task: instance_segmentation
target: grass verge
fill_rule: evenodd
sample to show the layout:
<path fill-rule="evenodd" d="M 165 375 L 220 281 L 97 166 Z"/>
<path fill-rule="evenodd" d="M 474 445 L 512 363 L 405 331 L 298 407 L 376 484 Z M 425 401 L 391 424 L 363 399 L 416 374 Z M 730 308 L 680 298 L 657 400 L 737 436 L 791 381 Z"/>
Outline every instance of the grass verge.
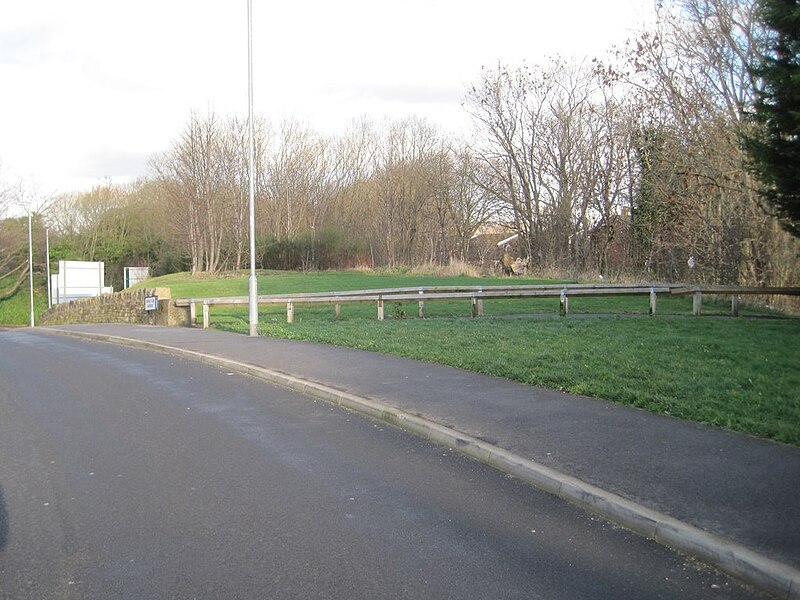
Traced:
<path fill-rule="evenodd" d="M 11 297 L 0 301 L 0 324 L 6 325 L 25 326 L 30 325 L 30 289 L 27 279 L 24 285 Z M 34 275 L 34 311 L 35 321 L 38 322 L 38 316 L 47 309 L 46 281 L 44 276 Z M 3 280 L 0 284 L 0 296 L 11 287 L 10 283 Z"/>
<path fill-rule="evenodd" d="M 356 319 L 338 321 L 303 319 L 291 325 L 271 320 L 261 323 L 262 335 L 345 346 L 423 360 L 573 393 L 612 400 L 649 410 L 800 446 L 800 373 L 800 322 L 792 320 L 668 317 L 600 317 L 582 318 L 451 318 L 377 321 Z M 232 315 L 217 322 L 218 328 L 243 333 L 247 331 L 246 319 Z"/>
<path fill-rule="evenodd" d="M 800 320 L 787 318 L 732 318 L 719 316 L 691 317 L 691 297 L 663 297 L 656 317 L 647 317 L 647 297 L 581 298 L 571 302 L 572 317 L 558 318 L 558 299 L 486 301 L 486 318 L 469 319 L 469 302 L 433 302 L 426 304 L 426 320 L 417 319 L 417 303 L 386 303 L 386 321 L 377 322 L 375 305 L 344 305 L 341 319 L 335 320 L 331 306 L 295 306 L 295 324 L 286 325 L 284 307 L 266 307 L 259 310 L 261 335 L 345 346 L 413 358 L 573 393 L 607 399 L 666 414 L 800 446 Z M 261 294 L 436 285 L 508 285 L 509 279 L 421 276 L 398 273 L 350 273 L 265 273 L 258 279 Z M 173 297 L 247 295 L 247 277 L 202 280 L 174 275 L 147 283 L 172 287 Z M 248 331 L 246 308 L 213 308 L 212 326 L 242 334 Z M 727 315 L 730 306 L 725 302 L 704 302 L 704 315 Z M 780 317 L 763 309 L 742 307 L 741 314 Z M 513 279 L 514 283 L 538 283 L 542 281 Z"/>

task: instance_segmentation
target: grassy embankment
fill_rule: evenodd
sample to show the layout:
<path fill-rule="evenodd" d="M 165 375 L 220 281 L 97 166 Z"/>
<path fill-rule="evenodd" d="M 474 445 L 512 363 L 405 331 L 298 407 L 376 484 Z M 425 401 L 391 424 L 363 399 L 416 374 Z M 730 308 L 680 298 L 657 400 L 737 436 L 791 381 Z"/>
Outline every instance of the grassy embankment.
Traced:
<path fill-rule="evenodd" d="M 691 297 L 659 297 L 658 314 L 649 318 L 647 297 L 571 299 L 571 317 L 559 318 L 557 299 L 485 301 L 485 318 L 471 319 L 469 301 L 426 303 L 426 320 L 417 319 L 417 303 L 386 304 L 386 321 L 377 322 L 375 305 L 342 305 L 341 319 L 335 320 L 332 306 L 296 305 L 294 324 L 287 325 L 283 305 L 260 309 L 260 330 L 262 335 L 340 345 L 414 358 L 575 393 L 612 400 L 650 410 L 800 446 L 800 319 L 780 317 L 765 310 L 742 307 L 740 319 L 718 316 L 729 314 L 729 303 L 704 301 L 704 317 L 691 317 Z M 543 283 L 531 280 L 352 273 L 263 273 L 259 278 L 260 294 L 440 285 L 493 285 L 513 283 Z M 247 276 L 195 280 L 183 274 L 148 281 L 146 285 L 172 287 L 173 297 L 247 295 Z M 212 308 L 211 319 L 213 327 L 243 333 L 248 330 L 246 308 Z"/>
<path fill-rule="evenodd" d="M 30 322 L 30 287 L 27 278 L 14 296 L 0 301 L 0 325 L 28 326 Z M 45 277 L 34 275 L 34 313 L 37 324 L 39 315 L 47 309 L 47 296 L 45 286 Z M 12 288 L 13 278 L 8 278 L 0 281 L 0 299 Z"/>

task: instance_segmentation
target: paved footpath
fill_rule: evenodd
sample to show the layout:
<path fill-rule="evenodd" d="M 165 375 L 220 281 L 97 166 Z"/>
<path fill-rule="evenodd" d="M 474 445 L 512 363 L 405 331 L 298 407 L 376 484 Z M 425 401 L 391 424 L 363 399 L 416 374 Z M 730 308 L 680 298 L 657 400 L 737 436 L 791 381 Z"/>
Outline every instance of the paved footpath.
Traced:
<path fill-rule="evenodd" d="M 258 366 L 360 396 L 446 426 L 619 496 L 743 547 L 788 568 L 789 590 L 780 597 L 800 598 L 800 449 L 610 403 L 407 359 L 330 346 L 266 338 L 255 338 L 212 330 L 111 324 L 59 326 L 61 330 L 132 339 L 202 353 Z"/>

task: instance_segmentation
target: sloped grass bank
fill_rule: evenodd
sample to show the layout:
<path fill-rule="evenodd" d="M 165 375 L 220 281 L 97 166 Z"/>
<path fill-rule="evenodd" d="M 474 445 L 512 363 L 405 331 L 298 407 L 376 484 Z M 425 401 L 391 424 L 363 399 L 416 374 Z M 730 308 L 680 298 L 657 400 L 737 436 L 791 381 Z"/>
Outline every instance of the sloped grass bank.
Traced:
<path fill-rule="evenodd" d="M 27 278 L 24 283 L 14 295 L 8 298 L 0 300 L 0 324 L 5 325 L 27 326 L 30 322 L 30 288 Z M 36 324 L 40 314 L 47 309 L 46 279 L 35 274 L 34 281 L 34 312 Z M 0 297 L 12 288 L 10 280 L 0 280 Z"/>
<path fill-rule="evenodd" d="M 800 321 L 789 320 L 671 317 L 514 318 L 395 320 L 380 322 L 369 320 L 322 321 L 306 319 L 291 325 L 270 321 L 261 323 L 262 335 L 344 346 L 414 358 L 573 393 L 612 400 L 649 410 L 800 446 Z M 248 327 L 243 319 L 229 318 L 216 325 L 222 329 L 245 333 Z"/>
<path fill-rule="evenodd" d="M 742 309 L 742 314 L 761 315 L 757 318 L 715 316 L 691 317 L 691 298 L 660 298 L 657 316 L 647 317 L 647 298 L 581 298 L 570 304 L 574 316 L 558 318 L 558 299 L 486 301 L 486 318 L 470 319 L 468 302 L 431 302 L 426 305 L 426 320 L 418 319 L 416 303 L 386 303 L 386 321 L 377 322 L 374 305 L 343 305 L 341 319 L 335 320 L 332 306 L 296 306 L 294 324 L 285 324 L 285 307 L 263 307 L 259 313 L 261 335 L 346 346 L 423 360 L 564 391 L 611 400 L 654 411 L 800 446 L 800 321 L 759 309 Z M 493 285 L 546 282 L 532 280 L 488 278 L 452 278 L 354 272 L 346 273 L 265 273 L 259 277 L 260 294 L 438 285 Z M 151 280 L 147 284 L 172 287 L 173 297 L 247 295 L 247 277 L 197 280 L 183 275 Z M 212 326 L 245 334 L 248 330 L 246 308 L 214 308 Z M 704 313 L 726 314 L 729 308 L 726 302 L 704 304 Z"/>

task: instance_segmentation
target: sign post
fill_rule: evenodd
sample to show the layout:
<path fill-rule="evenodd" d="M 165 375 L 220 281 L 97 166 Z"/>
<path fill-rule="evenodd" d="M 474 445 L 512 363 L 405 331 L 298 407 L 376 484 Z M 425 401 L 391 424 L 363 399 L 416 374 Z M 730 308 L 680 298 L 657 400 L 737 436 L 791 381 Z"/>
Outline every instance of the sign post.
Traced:
<path fill-rule="evenodd" d="M 145 296 L 145 310 L 148 315 L 148 320 L 151 325 L 155 324 L 156 313 L 158 309 L 158 296 Z"/>

